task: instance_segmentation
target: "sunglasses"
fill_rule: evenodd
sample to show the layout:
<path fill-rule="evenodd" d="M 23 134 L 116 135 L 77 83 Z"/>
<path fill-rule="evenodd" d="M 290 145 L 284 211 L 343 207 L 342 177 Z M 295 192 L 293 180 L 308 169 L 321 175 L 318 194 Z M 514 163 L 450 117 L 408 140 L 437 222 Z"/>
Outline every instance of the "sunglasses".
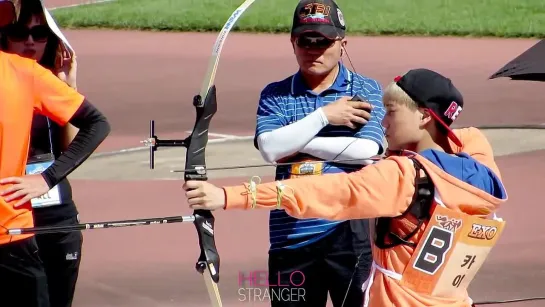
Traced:
<path fill-rule="evenodd" d="M 335 40 L 330 39 L 323 36 L 304 36 L 297 37 L 296 42 L 297 46 L 301 48 L 312 49 L 326 49 L 332 46 L 335 42 Z"/>
<path fill-rule="evenodd" d="M 48 26 L 44 25 L 35 26 L 31 28 L 26 27 L 21 25 L 16 25 L 15 24 L 7 26 L 5 32 L 7 36 L 11 41 L 18 42 L 22 42 L 27 40 L 31 35 L 35 42 L 46 42 L 50 34 L 50 30 Z"/>

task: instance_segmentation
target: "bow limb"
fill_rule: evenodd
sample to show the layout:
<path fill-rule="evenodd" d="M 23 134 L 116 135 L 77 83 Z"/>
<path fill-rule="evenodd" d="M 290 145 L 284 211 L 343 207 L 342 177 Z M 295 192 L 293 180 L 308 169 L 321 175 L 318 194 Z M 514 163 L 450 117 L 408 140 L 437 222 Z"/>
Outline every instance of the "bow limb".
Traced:
<path fill-rule="evenodd" d="M 206 97 L 209 91 L 209 89 L 213 86 L 221 52 L 226 39 L 229 33 L 239 18 L 244 12 L 255 0 L 246 0 L 232 13 L 218 35 L 212 50 L 212 54 L 209 63 L 207 73 L 203 81 L 200 94 L 201 97 Z"/>

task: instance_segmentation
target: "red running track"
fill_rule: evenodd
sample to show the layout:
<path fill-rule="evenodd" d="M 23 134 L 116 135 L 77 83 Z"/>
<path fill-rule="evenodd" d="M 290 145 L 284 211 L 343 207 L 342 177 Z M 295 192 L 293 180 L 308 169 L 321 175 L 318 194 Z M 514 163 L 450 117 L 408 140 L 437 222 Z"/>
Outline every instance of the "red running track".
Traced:
<path fill-rule="evenodd" d="M 173 224 L 106 230 L 86 231 L 81 277 L 78 286 L 75 307 L 104 306 L 206 306 L 208 299 L 202 278 L 193 268 L 198 255 L 198 243 L 193 225 Z M 540 230 L 545 209 L 540 202 L 541 174 L 545 172 L 545 150 L 531 153 L 498 158 L 498 162 L 511 200 L 498 213 L 508 222 L 503 238 L 472 285 L 471 294 L 475 300 L 504 299 L 532 296 L 545 295 L 542 285 L 545 280 L 545 260 L 540 255 L 544 252 L 545 234 Z M 190 214 L 182 194 L 180 181 L 152 181 L 110 182 L 77 180 L 73 182 L 76 199 L 84 221 Z M 239 302 L 237 275 L 239 271 L 267 270 L 267 211 L 244 212 L 240 211 L 226 212 L 216 212 L 216 241 L 221 257 L 221 294 L 227 306 L 255 306 L 246 302 Z M 215 180 L 218 184 L 236 184 L 246 179 Z M 523 303 L 518 306 L 544 306 L 542 301 Z"/>
<path fill-rule="evenodd" d="M 147 33 L 128 31 L 65 31 L 78 55 L 78 85 L 81 91 L 107 115 L 113 126 L 112 134 L 100 149 L 101 151 L 141 146 L 139 141 L 147 137 L 150 118 L 156 120 L 157 133 L 160 137 L 185 135 L 184 131 L 191 130 L 195 117 L 191 98 L 199 92 L 216 34 L 162 33 Z M 378 79 L 383 85 L 410 68 L 427 67 L 436 70 L 452 78 L 465 96 L 466 106 L 457 124 L 462 125 L 545 123 L 544 104 L 540 101 L 545 95 L 545 86 L 539 83 L 504 80 L 487 80 L 488 76 L 533 44 L 534 40 L 468 39 L 456 38 L 420 38 L 350 37 L 347 49 L 357 72 Z M 284 35 L 252 35 L 231 33 L 224 46 L 216 78 L 218 90 L 218 111 L 211 123 L 211 132 L 238 135 L 252 135 L 255 128 L 255 113 L 260 91 L 267 83 L 282 79 L 296 71 L 296 65 L 288 38 Z"/>
<path fill-rule="evenodd" d="M 148 136 L 148 121 L 155 118 L 158 136 L 180 137 L 193 127 L 194 116 L 191 98 L 199 91 L 212 45 L 217 34 L 144 33 L 128 31 L 65 31 L 66 35 L 77 51 L 79 63 L 78 84 L 82 92 L 103 110 L 112 122 L 113 132 L 100 151 L 140 146 L 139 141 Z M 459 119 L 459 125 L 545 123 L 544 107 L 545 87 L 539 83 L 486 79 L 496 70 L 534 44 L 535 40 L 470 39 L 460 38 L 418 38 L 350 37 L 348 51 L 358 73 L 376 78 L 384 84 L 410 68 L 425 67 L 437 70 L 451 77 L 464 94 L 467 106 Z M 193 225 L 178 224 L 109 230 L 95 230 L 86 233 L 82 269 L 74 307 L 106 306 L 207 306 L 208 301 L 202 279 L 193 268 L 199 253 Z M 542 256 L 545 236 L 539 229 L 544 211 L 539 194 L 541 187 L 539 176 L 545 171 L 545 151 L 498 158 L 511 200 L 500 213 L 508 222 L 504 237 L 472 286 L 471 293 L 475 300 L 503 299 L 543 295 L 545 261 Z M 269 82 L 281 79 L 294 72 L 297 67 L 286 35 L 247 35 L 232 33 L 225 44 L 217 76 L 219 110 L 212 123 L 211 132 L 240 135 L 251 135 L 254 129 L 255 111 L 260 90 Z M 84 221 L 119 219 L 189 213 L 181 199 L 179 181 L 129 182 L 74 181 L 74 193 Z M 217 244 L 222 257 L 221 293 L 227 306 L 268 306 L 238 301 L 237 272 L 266 268 L 267 246 L 267 212 L 217 212 Z M 48 7 L 76 3 L 71 0 L 47 0 Z M 537 301 L 503 306 L 543 306 L 543 302 Z M 217 182 L 234 183 L 227 180 Z"/>

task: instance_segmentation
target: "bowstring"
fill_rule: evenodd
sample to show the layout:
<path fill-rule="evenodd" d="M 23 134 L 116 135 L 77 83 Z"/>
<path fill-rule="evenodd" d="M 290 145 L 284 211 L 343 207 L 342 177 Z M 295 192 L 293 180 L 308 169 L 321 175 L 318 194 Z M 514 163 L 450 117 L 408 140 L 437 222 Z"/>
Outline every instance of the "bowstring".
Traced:
<path fill-rule="evenodd" d="M 307 161 L 288 162 L 274 163 L 269 163 L 250 165 L 225 166 L 219 167 L 214 167 L 206 168 L 207 171 L 225 170 L 242 169 L 250 168 L 271 167 L 287 166 L 304 163 L 308 164 L 331 163 L 338 163 L 356 161 L 360 161 L 364 160 L 373 162 L 367 162 L 368 164 L 372 164 L 383 159 L 384 156 L 378 155 L 373 157 L 362 159 L 364 158 L 342 159 L 323 160 Z M 189 171 L 194 171 L 187 169 L 180 170 L 172 170 L 169 172 L 178 173 L 183 173 Z M 366 166 L 365 164 L 361 164 L 362 167 Z M 342 154 L 343 151 L 336 156 Z M 291 174 L 294 175 L 301 175 L 299 174 Z M 347 147 L 351 145 L 350 143 Z"/>
<path fill-rule="evenodd" d="M 362 256 L 365 250 L 365 247 L 362 247 L 362 249 L 359 254 L 356 260 L 355 266 L 353 271 L 342 302 L 341 307 L 344 307 L 347 298 L 354 280 L 355 274 L 357 270 Z M 358 74 L 353 64 L 346 48 L 343 47 L 344 51 L 352 69 L 354 72 L 353 76 L 351 80 L 351 90 L 353 90 L 354 80 L 354 78 L 359 75 Z M 344 151 L 356 141 L 359 139 L 356 139 L 349 143 L 348 146 L 339 153 L 336 157 L 340 156 Z M 343 60 L 341 57 L 341 61 L 343 64 Z M 383 129 L 382 125 L 378 125 L 382 128 Z M 368 240 L 371 240 L 370 236 Z"/>
<path fill-rule="evenodd" d="M 347 298 L 354 280 L 355 274 L 358 269 L 359 264 L 362 256 L 365 250 L 363 246 L 356 260 L 355 266 L 353 271 L 342 302 L 341 307 L 344 307 Z M 343 54 L 346 53 L 346 57 L 353 71 L 353 75 L 350 82 L 352 94 L 354 89 L 354 79 L 359 76 L 359 75 L 353 63 L 346 47 L 342 47 L 344 51 Z M 355 139 L 344 149 L 339 153 L 336 157 L 340 156 L 347 148 L 359 139 Z M 379 126 L 384 134 L 384 128 L 380 123 Z M 337 32 L 337 36 L 341 36 L 337 28 L 335 27 Z M 344 65 L 343 57 L 341 55 L 341 62 Z M 343 20 L 346 25 L 346 21 L 344 17 L 344 12 L 343 15 Z M 369 236 L 368 236 L 369 240 L 373 239 Z M 363 296 L 363 290 L 361 294 Z M 346 35 L 346 29 L 345 32 Z M 369 119 L 372 120 L 372 118 Z M 337 13 L 339 12 L 334 12 Z"/>

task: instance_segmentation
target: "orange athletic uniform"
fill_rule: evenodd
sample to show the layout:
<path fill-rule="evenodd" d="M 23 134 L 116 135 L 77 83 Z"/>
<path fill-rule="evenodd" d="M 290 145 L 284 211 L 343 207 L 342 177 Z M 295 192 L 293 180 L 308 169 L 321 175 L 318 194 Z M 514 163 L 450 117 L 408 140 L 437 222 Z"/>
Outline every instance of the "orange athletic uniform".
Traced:
<path fill-rule="evenodd" d="M 419 245 L 415 248 L 403 244 L 382 250 L 373 243 L 373 267 L 371 277 L 364 286 L 369 285 L 367 301 L 368 306 L 385 306 L 408 307 L 433 306 L 466 307 L 473 304 L 466 291 L 467 284 L 477 271 L 456 276 L 462 266 L 467 269 L 468 261 L 464 260 L 464 256 L 474 260 L 466 251 L 475 252 L 477 259 L 486 258 L 489 248 L 484 241 L 476 241 L 483 238 L 493 239 L 494 235 L 501 232 L 502 228 L 494 232 L 480 232 L 477 223 L 488 223 L 485 218 L 493 213 L 508 199 L 497 168 L 493 160 L 491 146 L 481 132 L 474 128 L 453 130 L 465 147 L 452 146 L 455 152 L 464 152 L 470 154 L 463 157 L 454 157 L 445 153 L 429 150 L 413 156 L 425 169 L 434 185 L 436 193 L 434 201 L 435 215 L 421 226 L 411 240 Z M 248 184 L 224 188 L 226 197 L 226 209 L 250 209 L 256 203 L 255 208 L 275 209 L 279 198 L 281 206 L 292 216 L 300 218 L 353 219 L 387 217 L 396 217 L 402 215 L 413 201 L 417 172 L 413 163 L 407 156 L 391 156 L 351 174 L 330 174 L 258 184 L 253 195 Z M 457 222 L 450 225 L 455 245 L 446 253 L 454 263 L 447 261 L 435 276 L 424 275 L 414 268 L 424 248 L 421 244 L 434 227 L 427 228 L 428 224 L 437 228 L 449 221 Z M 431 263 L 438 260 L 433 253 L 424 257 Z M 458 171 L 474 178 L 458 180 Z M 451 217 L 441 221 L 443 213 L 449 213 Z M 431 242 L 437 247 L 442 245 L 440 240 Z M 480 263 L 473 266 L 473 270 L 480 268 Z M 489 194 L 484 189 L 495 189 Z M 469 185 L 475 178 L 481 180 Z M 481 182 L 485 182 L 484 187 L 479 188 Z M 279 197 L 278 189 L 284 190 Z M 449 288 L 450 283 L 457 286 Z M 402 229 L 404 224 L 398 224 Z"/>
<path fill-rule="evenodd" d="M 33 60 L 0 51 L 0 80 L 2 80 L 0 87 L 0 178 L 16 176 L 24 176 L 28 156 L 30 135 L 33 113 L 37 112 L 50 118 L 63 127 L 68 122 L 83 102 L 84 96 L 68 86 L 49 71 Z M 18 208 L 14 208 L 15 200 L 8 203 L 0 196 L 0 226 L 7 228 L 34 227 L 30 202 Z M 15 236 L 11 237 L 0 233 L 0 244 L 31 237 L 32 234 Z M 9 187 L 9 185 L 0 186 L 2 190 Z"/>

